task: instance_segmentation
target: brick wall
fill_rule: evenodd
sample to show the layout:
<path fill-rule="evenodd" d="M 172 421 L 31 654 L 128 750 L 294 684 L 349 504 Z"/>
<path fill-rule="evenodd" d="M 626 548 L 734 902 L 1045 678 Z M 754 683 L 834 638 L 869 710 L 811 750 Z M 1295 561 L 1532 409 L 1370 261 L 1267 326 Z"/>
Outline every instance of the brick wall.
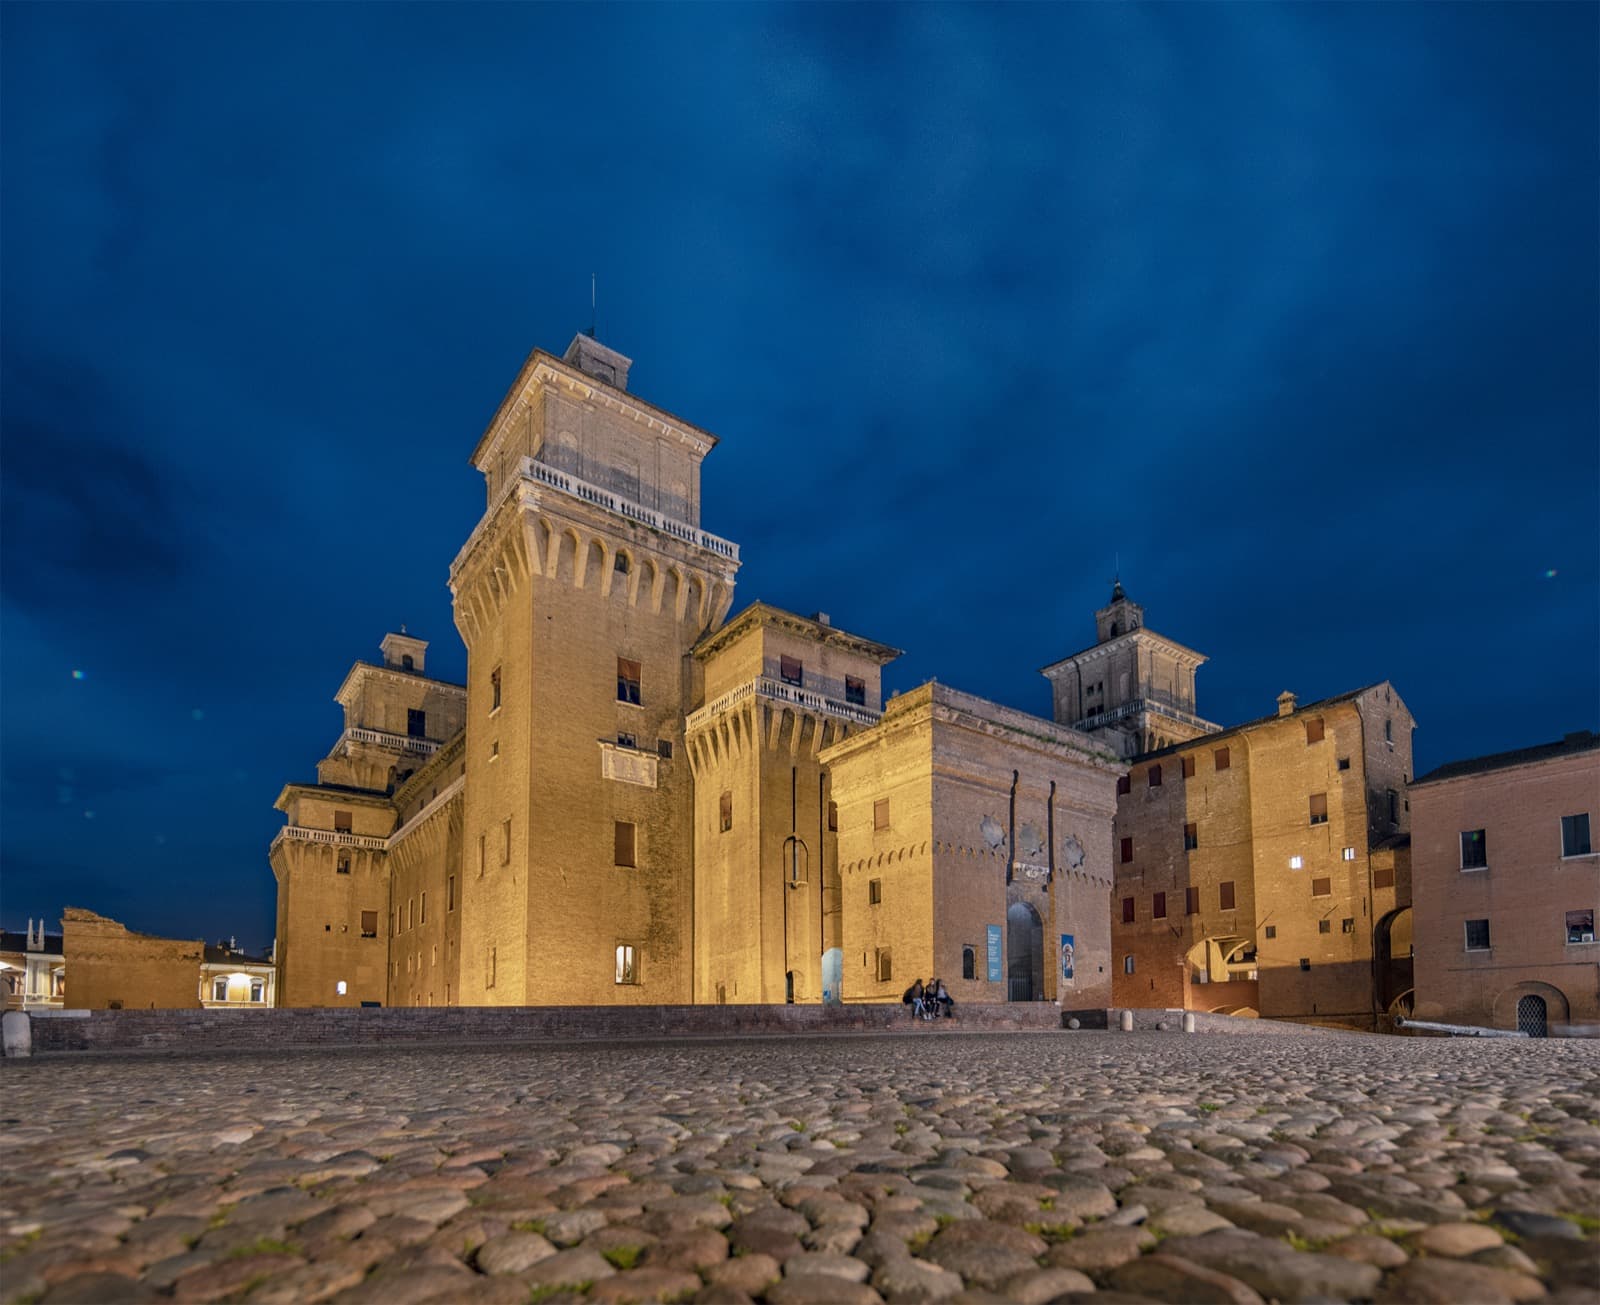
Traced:
<path fill-rule="evenodd" d="M 906 1008 L 897 1002 L 833 1007 L 786 1005 L 617 1007 L 290 1009 L 243 1012 L 221 1010 L 49 1012 L 31 1021 L 34 1053 L 181 1051 L 189 1053 L 466 1042 L 522 1043 L 736 1037 L 750 1035 L 871 1033 L 911 1026 Z M 956 1019 L 916 1025 L 926 1031 L 1041 1031 L 1061 1028 L 1062 1012 L 1049 1002 L 958 1006 Z"/>

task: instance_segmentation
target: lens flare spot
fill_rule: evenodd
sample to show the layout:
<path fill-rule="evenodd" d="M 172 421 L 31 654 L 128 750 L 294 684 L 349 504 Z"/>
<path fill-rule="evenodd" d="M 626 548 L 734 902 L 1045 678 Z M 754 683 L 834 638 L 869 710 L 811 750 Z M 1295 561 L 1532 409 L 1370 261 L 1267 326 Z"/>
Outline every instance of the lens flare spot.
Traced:
<path fill-rule="evenodd" d="M 1553 579 L 1557 577 L 1558 571 L 1552 568 L 1553 569 L 1547 569 L 1544 573 L 1544 578 L 1549 579 Z"/>
<path fill-rule="evenodd" d="M 193 708 L 190 714 L 193 721 L 201 721 L 205 718 L 203 709 L 197 708 Z"/>
<path fill-rule="evenodd" d="M 76 681 L 82 681 L 86 679 L 86 672 L 80 669 L 73 669 L 71 672 L 71 678 Z"/>

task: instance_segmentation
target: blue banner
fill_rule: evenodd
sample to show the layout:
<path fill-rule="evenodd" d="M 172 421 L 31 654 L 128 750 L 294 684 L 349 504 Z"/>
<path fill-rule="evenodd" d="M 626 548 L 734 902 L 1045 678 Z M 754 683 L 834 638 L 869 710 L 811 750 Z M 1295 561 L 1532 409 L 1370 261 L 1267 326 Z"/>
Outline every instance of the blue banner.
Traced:
<path fill-rule="evenodd" d="M 1002 927 L 997 925 L 988 925 L 987 930 L 987 977 L 989 982 L 1000 982 L 1002 978 Z"/>
<path fill-rule="evenodd" d="M 1074 961 L 1075 939 L 1073 935 L 1063 934 L 1060 938 L 1060 976 L 1063 982 L 1071 984 L 1074 980 Z"/>

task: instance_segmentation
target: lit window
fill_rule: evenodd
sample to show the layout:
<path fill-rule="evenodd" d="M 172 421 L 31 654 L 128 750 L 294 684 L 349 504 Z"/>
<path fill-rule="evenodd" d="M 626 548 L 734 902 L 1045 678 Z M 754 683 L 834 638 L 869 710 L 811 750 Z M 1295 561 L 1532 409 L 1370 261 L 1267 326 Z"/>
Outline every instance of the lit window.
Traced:
<path fill-rule="evenodd" d="M 1289 868 L 1296 870 L 1303 869 L 1303 855 L 1292 855 L 1289 859 Z"/>
<path fill-rule="evenodd" d="M 1348 862 L 1353 862 L 1355 859 L 1355 848 L 1352 846 L 1347 846 L 1342 849 L 1341 856 L 1342 860 Z"/>
<path fill-rule="evenodd" d="M 639 981 L 639 975 L 636 950 L 634 946 L 622 943 L 615 948 L 615 983 L 619 985 L 636 985 Z"/>
<path fill-rule="evenodd" d="M 347 995 L 347 985 L 346 981 L 341 980 L 336 983 L 336 994 L 342 996 Z"/>
<path fill-rule="evenodd" d="M 1591 853 L 1590 822 L 1589 816 L 1587 812 L 1561 817 L 1562 843 L 1562 857 L 1568 857 L 1587 855 Z"/>
<path fill-rule="evenodd" d="M 1461 870 L 1467 870 L 1486 868 L 1487 862 L 1485 829 L 1462 831 L 1460 835 L 1461 855 Z"/>
<path fill-rule="evenodd" d="M 1464 929 L 1466 950 L 1488 950 L 1490 946 L 1489 923 L 1488 919 L 1465 920 Z"/>

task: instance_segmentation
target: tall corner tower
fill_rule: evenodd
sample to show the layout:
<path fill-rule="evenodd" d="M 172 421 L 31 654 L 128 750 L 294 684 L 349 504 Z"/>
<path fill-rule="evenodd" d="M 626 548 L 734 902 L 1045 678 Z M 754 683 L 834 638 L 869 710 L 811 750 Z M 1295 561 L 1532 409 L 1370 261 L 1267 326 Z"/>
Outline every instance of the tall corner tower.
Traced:
<path fill-rule="evenodd" d="M 667 1004 L 692 1000 L 692 779 L 683 748 L 683 719 L 698 690 L 698 668 L 688 652 L 730 609 L 739 561 L 737 546 L 700 528 L 700 466 L 716 438 L 633 396 L 627 388 L 631 359 L 580 333 L 562 358 L 537 350 L 529 357 L 471 456 L 486 482 L 487 511 L 450 568 L 455 618 L 468 650 L 460 988 L 462 1004 Z"/>
<path fill-rule="evenodd" d="M 1107 604 L 1095 613 L 1096 644 L 1040 670 L 1051 683 L 1054 721 L 1105 740 L 1124 759 L 1218 730 L 1219 726 L 1195 714 L 1195 672 L 1208 658 L 1145 627 L 1143 607 L 1130 599 L 1118 578 Z"/>

